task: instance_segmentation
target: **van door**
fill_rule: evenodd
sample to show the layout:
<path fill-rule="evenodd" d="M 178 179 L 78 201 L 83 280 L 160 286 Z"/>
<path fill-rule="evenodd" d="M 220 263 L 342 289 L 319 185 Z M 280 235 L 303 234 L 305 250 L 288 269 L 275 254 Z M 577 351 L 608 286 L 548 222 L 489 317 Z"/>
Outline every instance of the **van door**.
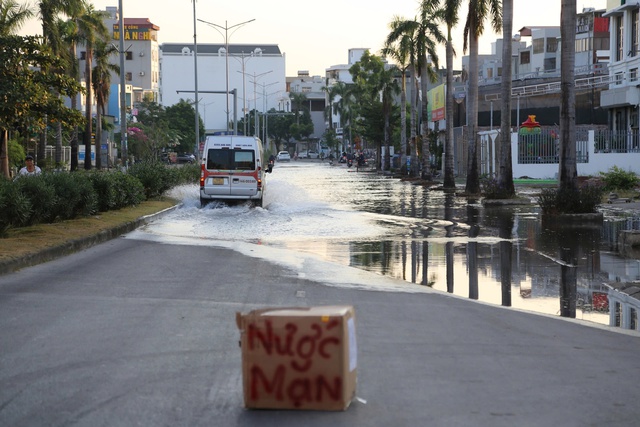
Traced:
<path fill-rule="evenodd" d="M 234 149 L 232 151 L 234 170 L 231 179 L 231 194 L 238 196 L 255 196 L 257 193 L 257 183 L 255 154 L 255 150 Z"/>
<path fill-rule="evenodd" d="M 203 188 L 206 195 L 231 195 L 232 164 L 232 160 L 230 155 L 232 151 L 227 148 L 210 148 L 207 153 L 206 169 L 213 172 L 209 173 Z"/>

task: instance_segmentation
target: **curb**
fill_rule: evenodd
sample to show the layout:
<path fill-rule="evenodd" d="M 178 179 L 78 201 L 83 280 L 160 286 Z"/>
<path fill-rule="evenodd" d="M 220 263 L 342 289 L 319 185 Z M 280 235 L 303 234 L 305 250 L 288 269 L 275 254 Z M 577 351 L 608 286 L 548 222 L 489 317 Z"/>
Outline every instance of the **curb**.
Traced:
<path fill-rule="evenodd" d="M 178 204 L 174 206 L 153 214 L 147 215 L 93 235 L 82 238 L 69 241 L 53 247 L 47 248 L 35 253 L 16 259 L 0 261 L 0 275 L 2 275 L 16 271 L 23 268 L 29 267 L 50 261 L 81 251 L 88 248 L 113 239 L 124 234 L 131 232 L 137 228 L 163 216 L 181 206 L 183 204 Z"/>

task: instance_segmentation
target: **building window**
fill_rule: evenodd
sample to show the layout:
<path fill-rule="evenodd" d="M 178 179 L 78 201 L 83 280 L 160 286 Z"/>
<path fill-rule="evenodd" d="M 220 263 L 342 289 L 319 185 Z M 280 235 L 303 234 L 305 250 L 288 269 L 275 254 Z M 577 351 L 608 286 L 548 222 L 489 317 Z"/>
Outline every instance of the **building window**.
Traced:
<path fill-rule="evenodd" d="M 488 68 L 487 71 L 487 78 L 493 78 L 493 70 L 492 68 Z"/>
<path fill-rule="evenodd" d="M 629 73 L 629 77 L 631 82 L 634 82 L 638 80 L 638 68 L 632 68 Z"/>
<path fill-rule="evenodd" d="M 126 81 L 132 81 L 132 73 L 130 72 L 126 72 L 125 77 Z"/>
<path fill-rule="evenodd" d="M 532 43 L 533 49 L 533 53 L 536 54 L 544 53 L 544 43 L 545 39 L 544 38 L 540 38 L 538 39 L 534 39 Z"/>
<path fill-rule="evenodd" d="M 617 85 L 621 85 L 623 81 L 623 73 L 621 72 L 619 72 L 615 74 L 615 84 Z"/>
<path fill-rule="evenodd" d="M 638 54 L 638 42 L 639 37 L 638 33 L 639 25 L 639 9 L 632 10 L 631 27 L 631 45 L 630 49 L 629 56 L 634 57 Z"/>
<path fill-rule="evenodd" d="M 529 64 L 530 62 L 530 52 L 528 51 L 522 51 L 524 52 L 520 52 L 520 63 L 523 64 Z"/>
<path fill-rule="evenodd" d="M 545 58 L 544 61 L 544 71 L 555 71 L 556 69 L 556 58 Z"/>
<path fill-rule="evenodd" d="M 82 51 L 80 54 L 80 60 L 86 60 L 86 51 Z"/>
<path fill-rule="evenodd" d="M 126 50 L 125 55 L 126 60 L 132 60 L 133 56 L 133 53 L 131 51 L 127 51 Z"/>
<path fill-rule="evenodd" d="M 546 40 L 547 44 L 547 48 L 546 51 L 549 52 L 556 52 L 557 50 L 558 42 L 557 38 L 553 37 L 555 38 L 547 38 Z"/>
<path fill-rule="evenodd" d="M 617 31 L 616 46 L 616 61 L 620 61 L 623 59 L 624 51 L 623 52 L 624 47 L 623 40 L 624 33 L 623 16 L 618 16 L 615 18 Z"/>

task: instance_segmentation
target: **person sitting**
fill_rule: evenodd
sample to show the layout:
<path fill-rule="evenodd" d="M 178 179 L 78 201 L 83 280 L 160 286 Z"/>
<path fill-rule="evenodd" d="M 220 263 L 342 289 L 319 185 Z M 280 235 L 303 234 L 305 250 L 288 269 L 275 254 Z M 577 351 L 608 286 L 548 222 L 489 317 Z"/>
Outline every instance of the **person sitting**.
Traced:
<path fill-rule="evenodd" d="M 36 165 L 35 164 L 34 159 L 32 155 L 27 155 L 25 159 L 25 166 L 19 170 L 19 176 L 28 175 L 26 176 L 34 175 L 38 175 L 42 173 L 41 168 Z"/>

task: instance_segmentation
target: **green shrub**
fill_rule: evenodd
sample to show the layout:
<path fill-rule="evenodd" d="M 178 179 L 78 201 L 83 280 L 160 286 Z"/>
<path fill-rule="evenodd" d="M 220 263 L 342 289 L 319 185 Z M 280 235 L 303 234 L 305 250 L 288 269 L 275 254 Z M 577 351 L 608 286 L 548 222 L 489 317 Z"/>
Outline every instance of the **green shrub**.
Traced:
<path fill-rule="evenodd" d="M 50 207 L 58 219 L 62 220 L 75 218 L 79 216 L 85 216 L 93 214 L 98 211 L 98 198 L 91 182 L 88 178 L 86 173 L 82 172 L 76 172 L 72 173 L 59 173 L 42 175 L 52 184 L 56 191 L 57 197 L 56 203 Z"/>
<path fill-rule="evenodd" d="M 127 206 L 134 206 L 139 204 L 146 199 L 144 185 L 134 176 L 124 173 L 119 172 L 113 175 L 113 183 L 116 195 L 116 200 L 113 209 L 120 209 Z"/>
<path fill-rule="evenodd" d="M 160 196 L 165 192 L 177 184 L 177 174 L 172 170 L 175 168 L 170 168 L 158 161 L 144 161 L 134 164 L 129 170 L 129 174 L 139 179 L 143 186 L 147 199 Z"/>
<path fill-rule="evenodd" d="M 29 217 L 24 225 L 32 225 L 40 223 L 49 223 L 55 221 L 55 212 L 51 211 L 51 206 L 55 204 L 57 196 L 55 189 L 51 184 L 47 182 L 46 175 L 38 175 L 34 176 L 21 176 L 13 182 L 18 192 L 29 200 L 31 207 L 29 210 Z"/>
<path fill-rule="evenodd" d="M 11 181 L 2 179 L 0 182 L 0 236 L 4 237 L 9 229 L 13 227 L 20 227 L 27 224 L 31 215 L 31 202 L 28 197 L 21 193 L 17 185 Z"/>
<path fill-rule="evenodd" d="M 511 194 L 507 189 L 500 185 L 496 178 L 490 178 L 486 177 L 481 179 L 482 195 L 487 199 L 506 199 L 513 198 L 515 194 Z"/>
<path fill-rule="evenodd" d="M 172 168 L 175 172 L 177 180 L 177 184 L 184 184 L 195 183 L 199 182 L 200 177 L 201 173 L 201 165 L 198 163 L 191 164 L 186 164 L 180 167 Z"/>
<path fill-rule="evenodd" d="M 604 183 L 604 191 L 625 190 L 630 190 L 636 187 L 639 181 L 638 177 L 633 171 L 626 171 L 614 165 L 608 172 L 600 172 L 600 174 Z"/>
<path fill-rule="evenodd" d="M 548 214 L 552 215 L 563 214 L 595 213 L 597 208 L 601 203 L 602 197 L 604 190 L 602 186 L 595 184 L 588 184 L 575 189 L 559 188 L 561 189 L 543 189 L 537 199 L 538 203 L 542 210 L 543 214 Z"/>
<path fill-rule="evenodd" d="M 87 175 L 92 184 L 97 196 L 98 210 L 100 212 L 105 212 L 109 210 L 115 209 L 117 201 L 117 189 L 115 185 L 115 175 L 120 174 L 120 172 L 108 172 L 95 170 L 91 172 Z"/>

